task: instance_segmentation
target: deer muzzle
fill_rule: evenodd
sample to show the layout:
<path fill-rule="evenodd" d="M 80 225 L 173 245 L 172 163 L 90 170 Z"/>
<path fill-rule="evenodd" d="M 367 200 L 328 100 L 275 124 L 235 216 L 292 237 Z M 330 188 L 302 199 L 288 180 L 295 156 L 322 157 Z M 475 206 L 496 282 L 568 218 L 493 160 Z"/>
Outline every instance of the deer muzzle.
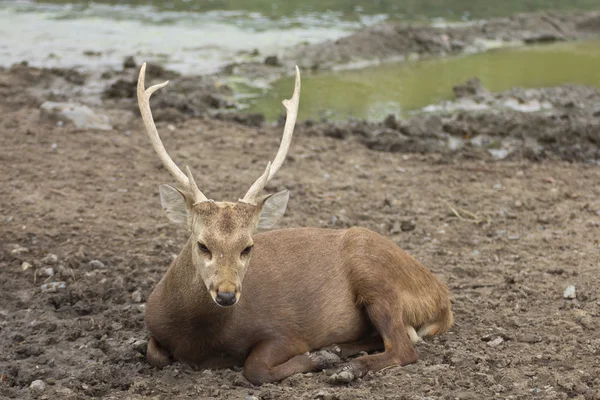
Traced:
<path fill-rule="evenodd" d="M 227 307 L 232 306 L 237 303 L 239 299 L 241 294 L 239 286 L 229 282 L 223 282 L 219 284 L 211 285 L 210 289 L 210 293 L 212 298 L 218 306 Z"/>

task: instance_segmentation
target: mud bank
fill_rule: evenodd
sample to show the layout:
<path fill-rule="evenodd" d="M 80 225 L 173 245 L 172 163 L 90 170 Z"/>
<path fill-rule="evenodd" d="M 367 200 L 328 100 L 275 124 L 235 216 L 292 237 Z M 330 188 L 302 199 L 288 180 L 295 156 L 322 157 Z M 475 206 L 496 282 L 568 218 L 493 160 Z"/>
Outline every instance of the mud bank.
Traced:
<path fill-rule="evenodd" d="M 314 44 L 299 45 L 283 52 L 277 57 L 267 57 L 264 64 L 252 63 L 232 64 L 225 69 L 224 73 L 271 80 L 284 75 L 293 74 L 293 66 L 297 64 L 304 69 L 316 71 L 333 69 L 358 68 L 379 63 L 432 56 L 480 52 L 496 47 L 545 43 L 560 41 L 595 38 L 600 36 L 600 11 L 593 12 L 544 12 L 521 14 L 506 18 L 497 18 L 462 24 L 444 24 L 440 26 L 410 24 L 405 22 L 386 22 L 369 27 L 346 37 Z"/>
<path fill-rule="evenodd" d="M 354 138 L 371 149 L 388 152 L 416 153 L 439 153 L 451 157 L 456 155 L 467 158 L 506 160 L 525 158 L 536 161 L 546 158 L 595 163 L 600 162 L 600 90 L 588 86 L 572 85 L 538 89 L 514 88 L 502 93 L 491 93 L 475 78 L 453 88 L 457 100 L 429 106 L 421 113 L 405 120 L 398 120 L 392 115 L 382 122 L 348 121 L 337 123 L 320 123 L 306 122 L 302 125 L 307 134 L 323 135 L 340 139 Z"/>

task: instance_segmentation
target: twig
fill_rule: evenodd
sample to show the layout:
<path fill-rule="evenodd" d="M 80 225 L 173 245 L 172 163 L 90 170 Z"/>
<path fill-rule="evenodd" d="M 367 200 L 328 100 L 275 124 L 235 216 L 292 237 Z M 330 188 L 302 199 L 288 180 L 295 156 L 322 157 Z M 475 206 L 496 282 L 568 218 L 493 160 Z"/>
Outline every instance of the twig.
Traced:
<path fill-rule="evenodd" d="M 50 188 L 49 191 L 56 194 L 60 195 L 64 197 L 68 197 L 69 196 L 65 193 L 59 190 L 54 188 Z"/>

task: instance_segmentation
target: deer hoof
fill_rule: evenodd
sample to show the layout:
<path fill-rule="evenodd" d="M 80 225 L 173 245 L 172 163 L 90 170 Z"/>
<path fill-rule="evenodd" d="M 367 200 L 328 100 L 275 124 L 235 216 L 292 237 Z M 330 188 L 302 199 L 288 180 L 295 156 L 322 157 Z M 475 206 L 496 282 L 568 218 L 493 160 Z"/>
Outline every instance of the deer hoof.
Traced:
<path fill-rule="evenodd" d="M 329 368 L 337 364 L 341 361 L 340 357 L 334 353 L 328 350 L 321 350 L 311 353 L 309 356 L 315 365 L 315 368 L 320 370 Z"/>
<path fill-rule="evenodd" d="M 329 383 L 334 384 L 346 384 L 351 382 L 355 380 L 356 376 L 349 370 L 343 370 L 341 371 L 336 373 L 330 376 L 329 381 Z"/>

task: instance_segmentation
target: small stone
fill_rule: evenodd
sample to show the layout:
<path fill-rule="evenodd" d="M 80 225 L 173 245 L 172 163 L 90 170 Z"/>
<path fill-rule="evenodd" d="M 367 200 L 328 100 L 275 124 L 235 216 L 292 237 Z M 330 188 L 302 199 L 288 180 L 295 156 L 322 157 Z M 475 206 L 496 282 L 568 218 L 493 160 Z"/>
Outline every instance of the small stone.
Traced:
<path fill-rule="evenodd" d="M 515 241 L 520 239 L 520 235 L 510 235 L 512 236 L 508 236 L 508 240 Z"/>
<path fill-rule="evenodd" d="M 142 295 L 140 290 L 137 290 L 133 292 L 131 298 L 132 296 L 132 300 L 137 303 L 141 303 L 142 301 Z"/>
<path fill-rule="evenodd" d="M 504 339 L 501 337 L 497 337 L 497 338 L 488 342 L 487 343 L 488 346 L 492 347 L 496 347 L 500 345 L 500 344 L 504 342 Z"/>
<path fill-rule="evenodd" d="M 408 221 L 403 221 L 400 226 L 400 229 L 405 232 L 411 231 L 415 229 L 416 227 L 416 223 L 412 220 L 406 220 Z"/>
<path fill-rule="evenodd" d="M 135 350 L 139 352 L 144 352 L 147 347 L 148 341 L 143 339 L 141 339 L 136 341 L 132 344 L 132 345 Z"/>
<path fill-rule="evenodd" d="M 522 203 L 520 200 L 515 201 L 515 204 L 514 204 L 516 208 L 518 208 L 522 207 L 523 204 Z"/>
<path fill-rule="evenodd" d="M 576 290 L 575 286 L 571 285 L 568 285 L 563 294 L 563 297 L 566 299 L 575 299 L 576 297 Z"/>
<path fill-rule="evenodd" d="M 517 341 L 524 343 L 536 343 L 541 342 L 541 338 L 540 337 L 530 333 L 526 333 L 517 337 Z"/>
<path fill-rule="evenodd" d="M 51 267 L 46 268 L 42 269 L 41 274 L 42 275 L 47 277 L 51 277 L 54 276 L 54 269 Z"/>
<path fill-rule="evenodd" d="M 480 255 L 480 251 L 478 250 L 474 250 L 472 254 L 476 257 Z"/>
<path fill-rule="evenodd" d="M 25 261 L 21 264 L 21 268 L 24 272 L 25 271 L 32 267 L 32 263 L 31 265 L 30 263 Z"/>
<path fill-rule="evenodd" d="M 327 398 L 328 393 L 323 390 L 321 390 L 315 394 L 314 398 L 319 400 L 323 400 Z"/>
<path fill-rule="evenodd" d="M 245 397 L 245 400 L 259 400 L 259 397 L 253 395 L 249 395 Z"/>
<path fill-rule="evenodd" d="M 19 246 L 18 246 L 11 250 L 11 254 L 17 255 L 18 254 L 25 253 L 29 252 L 29 249 L 25 247 Z"/>
<path fill-rule="evenodd" d="M 352 372 L 348 371 L 342 371 L 340 372 L 335 374 L 330 377 L 329 380 L 330 383 L 347 383 L 352 382 L 355 378 L 354 374 Z"/>
<path fill-rule="evenodd" d="M 41 392 L 45 390 L 46 384 L 41 380 L 34 380 L 30 385 L 30 389 L 37 392 Z"/>
<path fill-rule="evenodd" d="M 499 183 L 495 183 L 497 184 L 494 184 L 493 188 L 496 190 L 498 190 L 502 189 L 502 185 Z"/>
<path fill-rule="evenodd" d="M 54 254 L 51 253 L 49 254 L 41 260 L 41 262 L 47 265 L 54 265 L 58 263 L 58 257 Z"/>
<path fill-rule="evenodd" d="M 41 285 L 41 290 L 45 292 L 55 292 L 59 290 L 63 290 L 66 289 L 66 283 L 64 282 L 60 281 L 58 282 L 51 282 Z"/>
<path fill-rule="evenodd" d="M 106 268 L 106 265 L 102 262 L 98 260 L 93 260 L 89 262 L 89 266 L 94 269 L 102 269 Z"/>

